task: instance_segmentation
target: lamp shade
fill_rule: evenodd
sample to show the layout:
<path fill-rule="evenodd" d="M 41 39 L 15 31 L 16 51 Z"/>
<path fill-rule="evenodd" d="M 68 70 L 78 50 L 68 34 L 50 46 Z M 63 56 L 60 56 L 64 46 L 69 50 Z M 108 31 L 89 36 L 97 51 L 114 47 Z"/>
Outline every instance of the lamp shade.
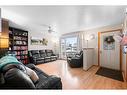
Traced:
<path fill-rule="evenodd" d="M 7 48 L 9 47 L 9 38 L 8 37 L 4 37 L 0 36 L 0 49 Z"/>

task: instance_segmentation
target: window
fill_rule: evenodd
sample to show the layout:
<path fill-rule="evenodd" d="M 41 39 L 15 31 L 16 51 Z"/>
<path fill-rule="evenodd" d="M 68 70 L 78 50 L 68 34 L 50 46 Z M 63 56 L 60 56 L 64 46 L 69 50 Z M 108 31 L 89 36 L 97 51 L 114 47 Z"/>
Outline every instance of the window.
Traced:
<path fill-rule="evenodd" d="M 61 57 L 62 59 L 66 59 L 66 55 L 69 55 L 70 56 L 76 53 L 77 53 L 78 49 L 78 37 L 76 36 L 72 37 L 68 37 L 64 38 L 61 39 Z"/>

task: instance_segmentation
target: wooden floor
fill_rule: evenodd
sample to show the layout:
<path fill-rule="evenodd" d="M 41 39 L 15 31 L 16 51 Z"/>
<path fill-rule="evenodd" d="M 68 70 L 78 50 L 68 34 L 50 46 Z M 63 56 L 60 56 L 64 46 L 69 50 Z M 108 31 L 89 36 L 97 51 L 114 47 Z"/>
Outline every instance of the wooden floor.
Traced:
<path fill-rule="evenodd" d="M 58 60 L 56 61 L 47 63 L 39 65 L 36 66 L 38 67 L 48 74 L 53 75 L 55 75 L 61 77 L 63 85 L 63 89 L 75 89 L 73 90 L 78 89 L 127 89 L 127 85 L 126 82 L 123 82 L 115 80 L 101 76 L 95 74 L 99 67 L 95 66 L 91 67 L 88 71 L 85 71 L 81 68 L 70 68 L 65 60 Z"/>

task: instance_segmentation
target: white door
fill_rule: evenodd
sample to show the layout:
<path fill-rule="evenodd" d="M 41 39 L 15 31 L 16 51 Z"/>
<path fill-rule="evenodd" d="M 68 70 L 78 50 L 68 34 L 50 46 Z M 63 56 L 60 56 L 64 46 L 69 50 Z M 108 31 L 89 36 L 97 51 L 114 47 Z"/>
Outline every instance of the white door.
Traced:
<path fill-rule="evenodd" d="M 109 32 L 101 33 L 100 38 L 100 66 L 103 67 L 109 68 L 112 69 L 120 70 L 120 44 L 113 39 L 113 37 L 114 33 L 118 33 L 120 31 L 116 31 L 114 32 Z"/>

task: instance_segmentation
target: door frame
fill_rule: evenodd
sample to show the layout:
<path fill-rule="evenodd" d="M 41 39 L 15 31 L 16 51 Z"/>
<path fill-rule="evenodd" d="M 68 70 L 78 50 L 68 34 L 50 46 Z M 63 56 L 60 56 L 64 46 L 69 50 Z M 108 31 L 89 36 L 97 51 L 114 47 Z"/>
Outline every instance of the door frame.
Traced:
<path fill-rule="evenodd" d="M 114 29 L 116 30 L 111 30 L 100 32 L 98 32 L 98 66 L 100 66 L 100 41 L 101 35 L 102 33 L 115 32 L 122 32 L 122 29 Z M 122 46 L 120 46 L 120 69 L 122 72 Z"/>

